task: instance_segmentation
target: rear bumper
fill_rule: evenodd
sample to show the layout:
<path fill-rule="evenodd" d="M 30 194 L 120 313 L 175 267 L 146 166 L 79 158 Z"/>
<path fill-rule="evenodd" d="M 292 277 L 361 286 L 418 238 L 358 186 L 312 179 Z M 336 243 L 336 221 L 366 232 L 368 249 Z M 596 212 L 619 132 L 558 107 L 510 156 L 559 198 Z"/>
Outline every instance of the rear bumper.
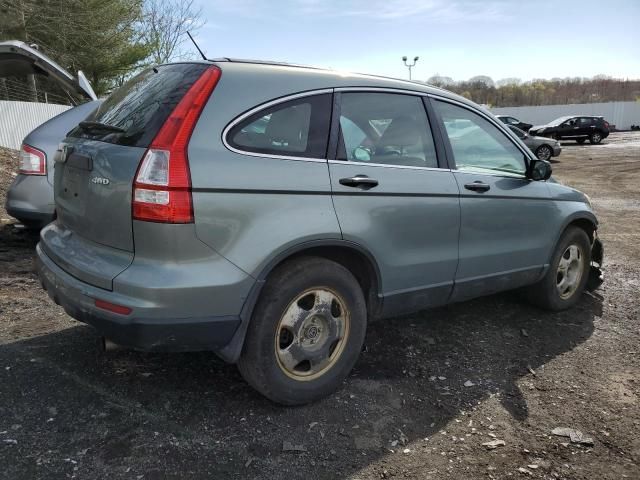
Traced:
<path fill-rule="evenodd" d="M 559 145 L 554 145 L 553 148 L 553 156 L 555 157 L 559 156 L 562 150 L 561 146 Z"/>
<path fill-rule="evenodd" d="M 46 177 L 47 176 L 22 175 L 18 175 L 11 186 L 7 193 L 6 204 L 5 208 L 9 214 L 24 223 L 31 224 L 35 226 L 42 227 L 54 220 L 55 210 L 53 195 L 53 190 Z"/>
<path fill-rule="evenodd" d="M 132 306 L 132 312 L 128 315 L 121 315 L 97 308 L 94 303 L 96 299 L 122 305 L 122 295 L 92 286 L 73 277 L 58 267 L 37 245 L 37 268 L 39 277 L 43 287 L 54 301 L 63 307 L 67 314 L 79 321 L 93 326 L 104 336 L 115 343 L 134 349 L 149 351 L 175 351 L 220 350 L 230 342 L 240 323 L 240 317 L 235 315 L 219 316 L 202 316 L 173 318 L 144 316 L 144 308 L 138 309 L 129 302 L 127 306 Z"/>

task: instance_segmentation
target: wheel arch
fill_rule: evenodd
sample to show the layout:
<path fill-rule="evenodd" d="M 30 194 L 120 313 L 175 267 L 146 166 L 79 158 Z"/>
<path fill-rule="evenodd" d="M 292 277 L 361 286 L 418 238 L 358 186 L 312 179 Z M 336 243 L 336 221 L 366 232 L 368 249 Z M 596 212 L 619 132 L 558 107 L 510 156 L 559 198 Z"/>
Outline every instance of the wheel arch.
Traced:
<path fill-rule="evenodd" d="M 553 247 L 548 258 L 550 263 L 557 245 L 565 231 L 570 227 L 574 226 L 583 229 L 587 234 L 590 240 L 591 244 L 593 244 L 595 237 L 595 233 L 597 229 L 598 223 L 596 216 L 591 211 L 578 211 L 580 212 L 575 212 L 567 217 L 559 230 L 554 242 Z"/>
<path fill-rule="evenodd" d="M 550 157 L 548 158 L 552 158 L 554 156 L 553 153 L 553 148 L 550 144 L 546 143 L 542 143 L 541 145 L 538 145 L 538 147 L 536 147 L 534 154 L 537 158 L 538 156 L 538 151 L 543 147 L 547 147 L 550 151 Z"/>
<path fill-rule="evenodd" d="M 382 312 L 382 281 L 379 267 L 373 255 L 365 248 L 358 243 L 337 239 L 317 240 L 305 242 L 286 249 L 276 255 L 261 269 L 240 313 L 241 323 L 229 344 L 216 353 L 224 360 L 231 363 L 235 363 L 241 354 L 246 334 L 254 309 L 263 287 L 273 271 L 283 264 L 296 258 L 307 256 L 326 258 L 342 265 L 354 275 L 363 290 L 367 306 L 368 318 L 376 318 Z"/>
<path fill-rule="evenodd" d="M 591 243 L 593 243 L 595 236 L 595 232 L 597 229 L 597 222 L 592 219 L 585 216 L 586 217 L 578 217 L 568 223 L 563 230 L 563 233 L 568 228 L 572 226 L 578 227 L 582 229 L 586 232 L 589 237 Z"/>

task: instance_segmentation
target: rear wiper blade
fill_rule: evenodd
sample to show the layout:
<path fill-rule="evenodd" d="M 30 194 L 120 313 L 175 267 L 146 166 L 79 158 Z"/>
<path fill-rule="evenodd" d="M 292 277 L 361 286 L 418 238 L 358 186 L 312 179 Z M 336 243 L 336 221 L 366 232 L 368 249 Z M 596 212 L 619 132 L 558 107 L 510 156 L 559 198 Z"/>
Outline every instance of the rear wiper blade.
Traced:
<path fill-rule="evenodd" d="M 115 126 L 104 123 L 92 121 L 82 121 L 77 125 L 84 130 L 95 130 L 112 132 L 117 133 L 125 133 L 126 131 L 125 129 Z"/>

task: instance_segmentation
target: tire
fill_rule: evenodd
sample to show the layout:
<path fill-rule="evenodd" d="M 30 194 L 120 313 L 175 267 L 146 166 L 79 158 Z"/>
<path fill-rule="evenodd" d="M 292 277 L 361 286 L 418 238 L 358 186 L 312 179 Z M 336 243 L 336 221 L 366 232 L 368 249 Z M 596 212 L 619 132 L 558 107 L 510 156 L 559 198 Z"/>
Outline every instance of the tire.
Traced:
<path fill-rule="evenodd" d="M 591 144 L 598 144 L 603 140 L 602 133 L 597 131 L 596 132 L 592 132 L 590 135 L 589 140 Z"/>
<path fill-rule="evenodd" d="M 560 135 L 557 133 L 552 133 L 550 137 L 555 140 L 558 141 L 562 140 L 561 139 Z"/>
<path fill-rule="evenodd" d="M 332 261 L 315 257 L 301 257 L 290 261 L 277 268 L 269 278 L 264 287 L 253 313 L 238 366 L 241 375 L 253 388 L 272 401 L 285 405 L 299 405 L 315 401 L 334 392 L 348 375 L 357 361 L 365 338 L 367 319 L 366 303 L 361 287 L 351 272 L 341 265 Z"/>
<path fill-rule="evenodd" d="M 538 159 L 543 160 L 549 160 L 553 155 L 553 149 L 549 146 L 545 144 L 543 144 L 537 148 L 535 154 Z"/>
<path fill-rule="evenodd" d="M 587 138 L 578 138 L 577 140 L 576 138 L 576 142 L 581 145 L 585 143 L 586 139 Z"/>
<path fill-rule="evenodd" d="M 588 280 L 591 261 L 591 247 L 589 237 L 583 229 L 576 227 L 568 227 L 560 238 L 555 250 L 548 270 L 544 278 L 539 282 L 525 289 L 526 295 L 531 302 L 539 307 L 553 311 L 559 311 L 567 309 L 575 305 L 578 301 Z M 566 265 L 567 255 L 571 247 L 577 248 L 580 257 L 576 266 L 574 263 L 574 268 L 580 268 L 580 270 L 565 269 L 562 275 L 559 269 L 561 260 L 564 258 L 563 264 Z M 573 284 L 572 288 L 567 290 L 562 295 L 561 292 L 569 283 Z M 568 281 L 562 285 L 563 278 Z M 573 278 L 574 282 L 567 282 Z M 573 275 L 579 275 L 578 279 Z"/>

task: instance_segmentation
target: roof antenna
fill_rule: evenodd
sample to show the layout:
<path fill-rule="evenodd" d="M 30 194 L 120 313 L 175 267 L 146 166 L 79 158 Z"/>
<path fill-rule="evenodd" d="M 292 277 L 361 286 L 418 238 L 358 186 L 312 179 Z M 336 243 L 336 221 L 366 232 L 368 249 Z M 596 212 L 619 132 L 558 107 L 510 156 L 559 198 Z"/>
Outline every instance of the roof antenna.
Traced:
<path fill-rule="evenodd" d="M 189 31 L 186 31 L 187 34 L 194 45 L 202 57 L 206 62 L 208 60 L 207 58 L 198 45 L 192 36 Z"/>

